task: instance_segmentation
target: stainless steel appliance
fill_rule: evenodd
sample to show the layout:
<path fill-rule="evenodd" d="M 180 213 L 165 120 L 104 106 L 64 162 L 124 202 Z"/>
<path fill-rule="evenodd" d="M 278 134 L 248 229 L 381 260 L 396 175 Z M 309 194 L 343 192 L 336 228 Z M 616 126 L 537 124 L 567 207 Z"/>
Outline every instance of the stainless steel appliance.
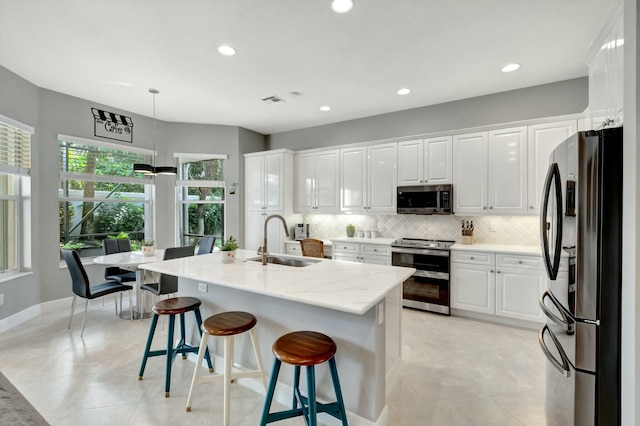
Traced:
<path fill-rule="evenodd" d="M 450 269 L 450 248 L 454 241 L 431 240 L 423 239 L 404 238 L 395 241 L 391 244 L 392 260 L 392 265 L 416 268 L 415 274 L 403 283 L 403 306 L 449 315 L 450 311 L 450 283 L 449 279 Z"/>
<path fill-rule="evenodd" d="M 621 421 L 621 290 L 622 180 L 622 127 L 597 131 L 580 132 L 559 145 L 553 152 L 545 183 L 541 211 L 541 237 L 545 264 L 549 278 L 547 290 L 540 296 L 540 305 L 547 317 L 547 323 L 539 332 L 540 346 L 548 359 L 546 375 L 546 409 L 548 425 L 619 425 Z M 569 272 L 559 271 L 562 258 L 569 256 Z"/>
<path fill-rule="evenodd" d="M 294 230 L 294 238 L 297 242 L 304 239 L 309 238 L 309 224 L 296 224 Z"/>
<path fill-rule="evenodd" d="M 401 186 L 397 187 L 397 214 L 422 214 L 426 215 L 439 214 L 452 214 L 453 190 L 452 185 L 421 185 L 417 186 Z"/>

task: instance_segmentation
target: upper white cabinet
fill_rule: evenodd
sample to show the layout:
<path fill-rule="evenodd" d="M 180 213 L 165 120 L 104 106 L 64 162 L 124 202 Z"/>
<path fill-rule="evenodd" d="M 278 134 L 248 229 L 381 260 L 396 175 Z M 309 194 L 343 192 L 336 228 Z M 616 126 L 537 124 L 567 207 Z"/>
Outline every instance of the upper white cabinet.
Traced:
<path fill-rule="evenodd" d="M 312 153 L 303 153 L 294 155 L 294 210 L 298 213 L 336 213 L 340 211 L 339 196 L 339 150 L 328 150 Z"/>
<path fill-rule="evenodd" d="M 452 136 L 398 142 L 398 185 L 443 184 L 452 182 Z"/>
<path fill-rule="evenodd" d="M 397 155 L 397 143 L 383 144 L 340 149 L 340 211 L 349 212 L 364 214 L 394 214 L 396 210 Z"/>
<path fill-rule="evenodd" d="M 527 189 L 527 133 L 526 126 L 485 132 L 479 132 L 453 136 L 453 173 L 455 208 L 454 212 L 458 214 L 519 214 L 526 213 Z"/>
<path fill-rule="evenodd" d="M 528 126 L 528 207 L 529 213 L 538 214 L 539 210 L 543 187 L 549 163 L 549 158 L 551 153 L 559 144 L 577 131 L 577 120 L 569 120 L 567 121 L 541 124 Z"/>
<path fill-rule="evenodd" d="M 623 123 L 623 46 L 624 42 L 622 2 L 619 2 L 604 24 L 599 35 L 591 47 L 587 60 L 589 67 L 589 117 L 591 122 L 590 129 L 600 129 L 604 127 L 617 127 Z"/>

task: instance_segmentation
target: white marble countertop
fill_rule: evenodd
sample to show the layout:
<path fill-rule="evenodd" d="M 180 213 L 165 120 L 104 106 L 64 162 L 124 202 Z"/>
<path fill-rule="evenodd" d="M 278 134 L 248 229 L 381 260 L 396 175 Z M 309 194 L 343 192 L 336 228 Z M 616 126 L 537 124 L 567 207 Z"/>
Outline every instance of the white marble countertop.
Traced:
<path fill-rule="evenodd" d="M 397 239 L 393 238 L 374 238 L 352 237 L 339 237 L 330 239 L 334 242 L 341 242 L 363 244 L 391 245 L 391 243 Z"/>
<path fill-rule="evenodd" d="M 526 255 L 542 255 L 542 250 L 540 246 L 519 245 L 497 244 L 480 243 L 469 245 L 459 243 L 455 243 L 451 248 L 451 250 L 464 251 L 482 251 L 486 252 L 515 254 Z"/>
<path fill-rule="evenodd" d="M 235 262 L 220 264 L 218 253 L 176 259 L 140 265 L 141 269 L 167 274 L 232 288 L 359 315 L 364 314 L 384 298 L 390 291 L 398 286 L 416 271 L 412 268 L 386 266 L 320 259 L 318 263 L 304 267 L 294 267 L 275 264 L 262 265 L 261 262 L 247 261 L 246 259 L 256 257 L 255 251 L 243 250 L 238 249 Z M 283 255 L 281 256 L 303 259 L 311 259 L 297 256 Z"/>

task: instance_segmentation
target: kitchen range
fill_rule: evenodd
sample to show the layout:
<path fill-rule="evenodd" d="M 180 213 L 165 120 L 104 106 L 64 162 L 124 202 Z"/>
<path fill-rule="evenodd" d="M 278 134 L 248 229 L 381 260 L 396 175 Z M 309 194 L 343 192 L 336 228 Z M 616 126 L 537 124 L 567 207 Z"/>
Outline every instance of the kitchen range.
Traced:
<path fill-rule="evenodd" d="M 415 268 L 416 272 L 403 283 L 403 306 L 449 315 L 450 311 L 450 248 L 455 241 L 436 240 L 409 238 L 403 238 L 395 241 L 391 244 L 392 260 L 392 265 Z"/>

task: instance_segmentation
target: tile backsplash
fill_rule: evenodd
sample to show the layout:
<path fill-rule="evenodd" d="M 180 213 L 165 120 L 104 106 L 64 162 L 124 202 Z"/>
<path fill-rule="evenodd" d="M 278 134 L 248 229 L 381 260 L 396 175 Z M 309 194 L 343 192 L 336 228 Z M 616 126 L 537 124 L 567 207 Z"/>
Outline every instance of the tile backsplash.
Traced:
<path fill-rule="evenodd" d="M 474 227 L 474 242 L 479 243 L 513 244 L 520 245 L 539 245 L 539 218 L 535 216 L 469 216 L 447 215 L 443 216 L 399 215 L 315 215 L 309 214 L 304 216 L 304 222 L 310 224 L 310 234 L 311 238 L 328 239 L 346 236 L 346 225 L 351 223 L 359 230 L 377 230 L 379 237 L 399 238 L 404 237 L 422 238 L 461 241 L 461 221 L 473 221 Z M 492 223 L 495 231 L 491 231 Z"/>

